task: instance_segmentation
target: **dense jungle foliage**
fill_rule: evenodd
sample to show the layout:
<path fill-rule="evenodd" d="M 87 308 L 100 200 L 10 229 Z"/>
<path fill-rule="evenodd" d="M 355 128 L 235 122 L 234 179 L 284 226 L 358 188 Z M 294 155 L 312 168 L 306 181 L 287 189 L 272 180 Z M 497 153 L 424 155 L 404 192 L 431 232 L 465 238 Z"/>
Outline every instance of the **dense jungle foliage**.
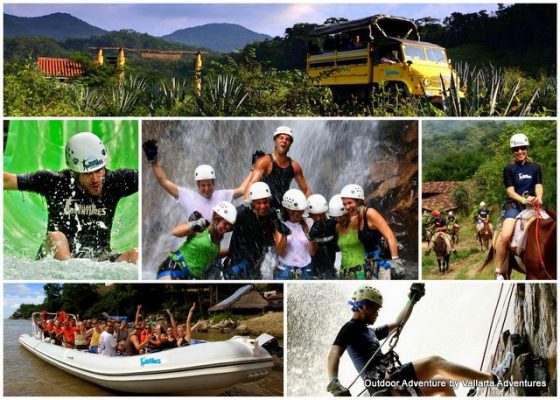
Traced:
<path fill-rule="evenodd" d="M 193 302 L 197 302 L 197 315 L 205 314 L 208 307 L 214 305 L 232 295 L 242 285 L 236 284 L 204 285 L 198 284 L 189 285 L 137 284 L 120 284 L 111 286 L 83 284 L 62 284 L 50 283 L 43 286 L 45 298 L 42 304 L 23 304 L 14 312 L 13 317 L 29 319 L 33 312 L 45 310 L 51 312 L 64 311 L 74 314 L 79 314 L 81 319 L 102 317 L 102 313 L 106 312 L 111 315 L 127 316 L 129 321 L 133 322 L 136 313 L 137 305 L 142 305 L 142 314 L 165 314 L 165 310 L 169 309 L 181 318 L 185 318 Z M 282 285 L 264 285 L 256 285 L 257 290 L 262 293 L 266 290 L 277 290 L 281 291 Z"/>
<path fill-rule="evenodd" d="M 103 116 L 198 116 L 202 115 L 225 116 L 483 116 L 554 116 L 556 111 L 556 4 L 515 4 L 501 6 L 496 13 L 489 14 L 485 11 L 469 14 L 453 13 L 442 21 L 428 17 L 417 20 L 422 39 L 446 46 L 461 80 L 468 89 L 466 99 L 459 100 L 457 92 L 452 88 L 442 107 L 433 106 L 427 98 L 415 98 L 382 89 L 372 91 L 366 99 L 351 98 L 337 104 L 328 88 L 319 86 L 305 74 L 306 48 L 310 32 L 316 24 L 299 23 L 285 30 L 285 36 L 249 45 L 235 53 L 223 55 L 210 53 L 204 56 L 201 93 L 194 93 L 194 76 L 192 56 L 177 62 L 146 60 L 133 53 L 128 54 L 124 81 L 119 80 L 113 66 L 95 67 L 92 53 L 85 53 L 88 47 L 105 46 L 163 49 L 185 49 L 189 47 L 127 30 L 88 39 L 68 39 L 63 43 L 41 38 L 5 38 L 4 101 L 5 115 L 14 116 L 96 115 Z M 86 75 L 65 83 L 46 78 L 36 66 L 34 60 L 37 55 L 70 57 L 86 65 Z M 326 23 L 340 22 L 340 18 L 330 18 Z"/>
<path fill-rule="evenodd" d="M 471 208 L 467 207 L 469 214 L 475 205 L 473 199 L 484 199 L 489 204 L 501 205 L 507 198 L 503 181 L 503 169 L 513 159 L 509 146 L 509 139 L 515 133 L 522 132 L 528 136 L 530 145 L 528 155 L 542 168 L 544 193 L 543 201 L 545 206 L 556 210 L 557 170 L 557 136 L 556 132 L 557 126 L 556 121 L 526 121 L 522 122 L 466 121 L 424 121 L 422 150 L 423 158 L 423 181 L 462 181 L 462 185 L 455 194 L 455 200 L 462 204 L 469 204 Z"/>

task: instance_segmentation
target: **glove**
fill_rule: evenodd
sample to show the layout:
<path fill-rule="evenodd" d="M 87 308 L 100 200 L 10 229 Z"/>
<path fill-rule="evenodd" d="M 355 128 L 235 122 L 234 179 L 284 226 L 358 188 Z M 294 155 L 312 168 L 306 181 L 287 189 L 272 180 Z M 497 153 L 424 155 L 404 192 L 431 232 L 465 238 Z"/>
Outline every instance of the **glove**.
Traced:
<path fill-rule="evenodd" d="M 143 143 L 142 147 L 149 163 L 156 163 L 157 161 L 157 151 L 158 153 L 157 141 L 153 139 L 148 139 Z"/>
<path fill-rule="evenodd" d="M 252 154 L 252 158 L 251 165 L 254 165 L 258 159 L 266 155 L 265 154 L 262 150 L 257 150 Z"/>
<path fill-rule="evenodd" d="M 275 213 L 276 217 L 277 218 L 272 217 L 272 222 L 274 226 L 282 235 L 286 235 L 286 236 L 291 234 L 291 230 L 283 223 L 281 214 L 281 210 L 277 209 Z"/>
<path fill-rule="evenodd" d="M 391 275 L 392 279 L 401 279 L 405 278 L 405 274 L 406 270 L 405 262 L 402 258 L 398 258 L 390 261 L 391 265 Z"/>
<path fill-rule="evenodd" d="M 411 286 L 409 295 L 408 296 L 411 301 L 418 302 L 425 294 L 425 284 L 423 283 L 413 283 Z"/>
<path fill-rule="evenodd" d="M 350 391 L 346 388 L 337 380 L 336 381 L 332 381 L 328 384 L 327 389 L 327 391 L 336 397 L 342 396 L 345 397 L 351 397 L 351 395 Z"/>
<path fill-rule="evenodd" d="M 196 210 L 188 217 L 188 221 L 191 222 L 196 221 L 204 217 Z"/>
<path fill-rule="evenodd" d="M 206 219 L 202 218 L 192 222 L 191 223 L 190 227 L 192 231 L 200 233 L 204 231 L 204 230 L 209 224 L 209 223 Z"/>
<path fill-rule="evenodd" d="M 308 236 L 310 240 L 314 240 L 322 237 L 323 232 L 324 233 L 325 229 L 325 225 L 324 221 L 315 221 L 309 231 Z"/>

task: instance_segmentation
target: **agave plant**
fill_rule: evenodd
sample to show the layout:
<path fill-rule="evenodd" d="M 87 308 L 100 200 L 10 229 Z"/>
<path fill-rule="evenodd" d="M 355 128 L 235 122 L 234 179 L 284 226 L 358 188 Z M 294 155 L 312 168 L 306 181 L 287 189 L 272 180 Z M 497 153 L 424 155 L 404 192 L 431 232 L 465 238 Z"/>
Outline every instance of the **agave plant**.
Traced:
<path fill-rule="evenodd" d="M 201 94 L 195 96 L 198 109 L 201 115 L 208 116 L 225 116 L 238 114 L 241 106 L 249 94 L 245 93 L 242 84 L 238 83 L 234 77 L 227 75 L 218 75 L 215 81 L 211 78 L 206 80 Z"/>
<path fill-rule="evenodd" d="M 145 100 L 145 91 L 147 87 L 147 83 L 144 79 L 136 77 L 131 77 L 126 79 L 123 83 L 111 88 L 103 94 L 103 114 L 108 115 L 124 116 L 129 115 L 134 115 L 136 108 Z"/>
<path fill-rule="evenodd" d="M 149 105 L 150 112 L 153 114 L 162 109 L 167 115 L 171 109 L 172 110 L 189 98 L 192 90 L 191 84 L 185 79 L 176 79 L 174 76 L 171 80 L 167 81 L 162 80 L 156 83 L 152 84 L 149 93 L 150 100 Z"/>
<path fill-rule="evenodd" d="M 80 84 L 69 85 L 70 91 L 70 97 L 72 106 L 77 110 L 79 114 L 86 115 L 92 115 L 97 113 L 103 101 L 103 97 L 99 89 L 92 88 L 88 86 Z"/>

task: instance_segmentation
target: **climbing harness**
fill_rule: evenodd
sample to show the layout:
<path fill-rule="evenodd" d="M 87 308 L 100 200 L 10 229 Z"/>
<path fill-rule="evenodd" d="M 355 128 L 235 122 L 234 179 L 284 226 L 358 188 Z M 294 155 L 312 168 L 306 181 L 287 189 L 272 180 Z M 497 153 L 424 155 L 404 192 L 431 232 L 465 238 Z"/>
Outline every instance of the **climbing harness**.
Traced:
<path fill-rule="evenodd" d="M 366 370 L 387 341 L 389 341 L 389 348 L 386 354 L 393 363 L 392 369 L 398 369 L 394 366 L 401 367 L 402 365 L 398 355 L 394 349 L 397 345 L 400 338 L 400 335 L 412 311 L 412 308 L 407 315 L 409 316 L 404 318 L 404 322 L 401 322 L 394 331 L 389 334 L 370 358 L 364 366 L 358 373 L 356 377 L 347 388 L 348 390 L 354 385 L 361 375 Z M 411 302 L 414 303 L 418 301 L 421 297 L 416 293 L 412 294 Z M 397 386 L 397 390 L 404 393 L 408 392 L 407 388 Z M 358 394 L 360 397 L 367 389 L 367 387 Z"/>

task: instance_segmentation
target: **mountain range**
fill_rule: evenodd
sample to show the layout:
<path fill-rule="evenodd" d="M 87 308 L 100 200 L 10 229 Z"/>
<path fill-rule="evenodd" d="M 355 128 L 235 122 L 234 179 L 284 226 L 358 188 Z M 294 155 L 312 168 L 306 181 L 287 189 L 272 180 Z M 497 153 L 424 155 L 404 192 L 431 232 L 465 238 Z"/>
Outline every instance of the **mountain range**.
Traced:
<path fill-rule="evenodd" d="M 39 36 L 62 41 L 73 38 L 87 38 L 104 35 L 110 32 L 89 24 L 82 20 L 66 13 L 56 13 L 39 17 L 18 17 L 4 13 L 4 38 Z M 219 52 L 231 52 L 248 44 L 258 41 L 262 41 L 270 38 L 270 36 L 252 31 L 240 25 L 225 23 L 213 23 L 190 28 L 182 29 L 161 37 L 164 40 L 212 50 Z"/>

